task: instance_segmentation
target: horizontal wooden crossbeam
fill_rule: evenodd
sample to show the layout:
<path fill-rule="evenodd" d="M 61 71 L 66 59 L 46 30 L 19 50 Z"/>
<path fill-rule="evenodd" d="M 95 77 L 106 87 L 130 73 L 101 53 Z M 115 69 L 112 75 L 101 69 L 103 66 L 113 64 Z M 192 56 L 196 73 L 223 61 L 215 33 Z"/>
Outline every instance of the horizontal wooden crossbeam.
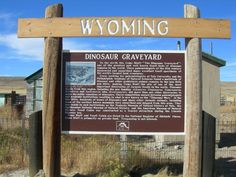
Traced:
<path fill-rule="evenodd" d="M 57 37 L 99 37 L 97 36 L 106 37 L 170 37 L 177 38 L 181 37 L 186 38 L 230 38 L 231 34 L 230 29 L 230 20 L 214 19 L 190 18 L 154 18 L 132 17 L 82 17 L 80 18 L 37 18 L 19 19 L 18 24 L 18 37 L 23 38 Z"/>

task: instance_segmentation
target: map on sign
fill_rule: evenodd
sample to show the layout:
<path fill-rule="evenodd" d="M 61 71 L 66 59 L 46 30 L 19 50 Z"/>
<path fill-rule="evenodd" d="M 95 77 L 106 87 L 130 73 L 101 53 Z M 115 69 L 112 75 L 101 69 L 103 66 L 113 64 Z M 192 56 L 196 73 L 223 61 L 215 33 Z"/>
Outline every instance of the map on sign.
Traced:
<path fill-rule="evenodd" d="M 158 133 L 173 134 L 184 134 L 185 98 L 185 53 L 180 51 L 82 51 L 80 52 L 63 52 L 62 105 L 62 131 L 68 133 L 123 134 L 154 134 Z"/>

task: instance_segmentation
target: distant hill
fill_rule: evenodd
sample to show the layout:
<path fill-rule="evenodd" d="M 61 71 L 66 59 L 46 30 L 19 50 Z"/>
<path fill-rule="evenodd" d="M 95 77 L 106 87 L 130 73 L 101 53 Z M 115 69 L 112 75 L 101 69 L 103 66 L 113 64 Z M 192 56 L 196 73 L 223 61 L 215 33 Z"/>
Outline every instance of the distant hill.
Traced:
<path fill-rule="evenodd" d="M 24 95 L 26 94 L 26 83 L 24 79 L 26 78 L 22 77 L 1 77 L 0 75 L 0 93 L 9 93 L 12 91 L 16 91 L 16 93 Z M 233 97 L 236 97 L 236 82 L 221 82 L 221 95 Z"/>
<path fill-rule="evenodd" d="M 221 95 L 224 96 L 236 97 L 236 82 L 221 82 Z"/>
<path fill-rule="evenodd" d="M 0 75 L 0 93 L 11 93 L 12 91 L 16 91 L 17 94 L 26 95 L 26 83 L 24 79 L 26 78 L 22 77 L 1 77 Z"/>

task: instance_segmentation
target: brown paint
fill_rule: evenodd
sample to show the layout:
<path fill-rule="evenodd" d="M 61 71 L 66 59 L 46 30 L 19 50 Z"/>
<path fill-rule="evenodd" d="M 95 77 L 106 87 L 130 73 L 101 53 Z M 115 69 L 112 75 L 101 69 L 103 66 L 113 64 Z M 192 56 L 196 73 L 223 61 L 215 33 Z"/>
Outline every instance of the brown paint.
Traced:
<path fill-rule="evenodd" d="M 146 77 L 151 76 L 156 77 L 157 75 L 166 76 L 171 76 L 178 75 L 182 77 L 181 84 L 181 112 L 175 113 L 167 113 L 145 112 L 145 110 L 140 110 L 140 112 L 130 112 L 128 109 L 123 112 L 111 112 L 107 110 L 102 110 L 98 112 L 92 111 L 84 111 L 76 110 L 83 115 L 83 119 L 86 115 L 90 116 L 98 116 L 95 120 L 87 120 L 76 119 L 71 116 L 69 120 L 65 118 L 65 87 L 73 88 L 65 84 L 65 62 L 72 62 L 89 61 L 84 59 L 86 53 L 83 52 L 79 53 L 63 53 L 63 75 L 62 98 L 62 109 L 63 113 L 62 120 L 62 131 L 77 131 L 81 132 L 85 131 L 94 132 L 133 132 L 131 133 L 140 132 L 154 132 L 166 132 L 170 133 L 173 132 L 180 133 L 184 132 L 184 108 L 185 82 L 184 84 L 185 77 L 184 73 L 185 61 L 185 57 L 184 53 L 167 53 L 149 52 L 145 53 L 141 52 L 119 52 L 115 51 L 113 52 L 94 52 L 101 54 L 118 54 L 118 60 L 96 60 L 96 64 L 106 62 L 115 62 L 113 61 L 122 62 L 126 63 L 135 62 L 145 62 L 138 60 L 133 61 L 127 60 L 122 60 L 121 57 L 124 54 L 161 54 L 163 59 L 155 61 L 149 61 L 154 62 L 171 63 L 180 62 L 181 70 L 182 70 L 181 74 L 171 73 L 167 73 L 143 72 L 143 76 Z M 131 116 L 138 116 L 142 115 L 147 116 L 154 116 L 154 120 L 144 120 L 138 119 L 129 121 L 129 130 L 126 129 L 121 131 L 117 129 L 116 121 L 120 121 L 121 117 L 119 117 L 119 120 L 97 120 L 99 118 L 104 115 L 111 115 L 110 118 L 114 115 L 118 116 L 125 116 L 135 119 Z M 96 85 L 80 85 L 78 86 L 73 86 L 74 89 L 77 89 L 77 93 L 80 93 L 81 89 L 89 90 L 91 88 L 98 89 Z M 170 118 L 156 118 L 157 115 L 170 116 Z M 177 118 L 172 118 L 173 115 L 180 116 Z M 77 100 L 78 105 L 82 103 Z M 122 121 L 128 124 L 126 120 Z M 88 60 L 93 62 L 95 60 Z M 95 53 L 93 52 L 86 52 L 89 53 Z M 97 77 L 99 77 L 96 72 Z"/>

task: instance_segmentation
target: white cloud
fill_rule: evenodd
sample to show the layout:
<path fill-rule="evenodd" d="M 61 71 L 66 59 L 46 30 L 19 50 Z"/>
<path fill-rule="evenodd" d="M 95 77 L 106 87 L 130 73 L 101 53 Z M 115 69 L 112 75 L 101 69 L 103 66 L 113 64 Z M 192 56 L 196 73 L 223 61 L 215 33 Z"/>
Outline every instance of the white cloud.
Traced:
<path fill-rule="evenodd" d="M 18 39 L 16 34 L 9 34 L 5 35 L 0 35 L 0 46 L 4 47 L 8 50 L 3 51 L 0 55 L 0 58 L 5 59 L 11 59 L 32 60 L 37 60 L 41 61 L 43 59 L 44 47 L 44 41 L 41 37 L 40 39 L 36 38 L 27 38 L 25 39 L 19 38 Z M 90 48 L 90 44 L 76 42 L 70 39 L 64 39 L 63 45 L 64 49 L 75 50 L 83 50 L 88 49 Z"/>
<path fill-rule="evenodd" d="M 42 60 L 43 52 L 43 39 L 19 39 L 16 34 L 8 34 L 6 35 L 0 35 L 0 45 L 7 48 L 8 49 L 6 52 L 5 51 L 1 57 L 5 56 L 5 58 L 14 58 L 18 59 L 20 58 L 24 60 Z"/>

